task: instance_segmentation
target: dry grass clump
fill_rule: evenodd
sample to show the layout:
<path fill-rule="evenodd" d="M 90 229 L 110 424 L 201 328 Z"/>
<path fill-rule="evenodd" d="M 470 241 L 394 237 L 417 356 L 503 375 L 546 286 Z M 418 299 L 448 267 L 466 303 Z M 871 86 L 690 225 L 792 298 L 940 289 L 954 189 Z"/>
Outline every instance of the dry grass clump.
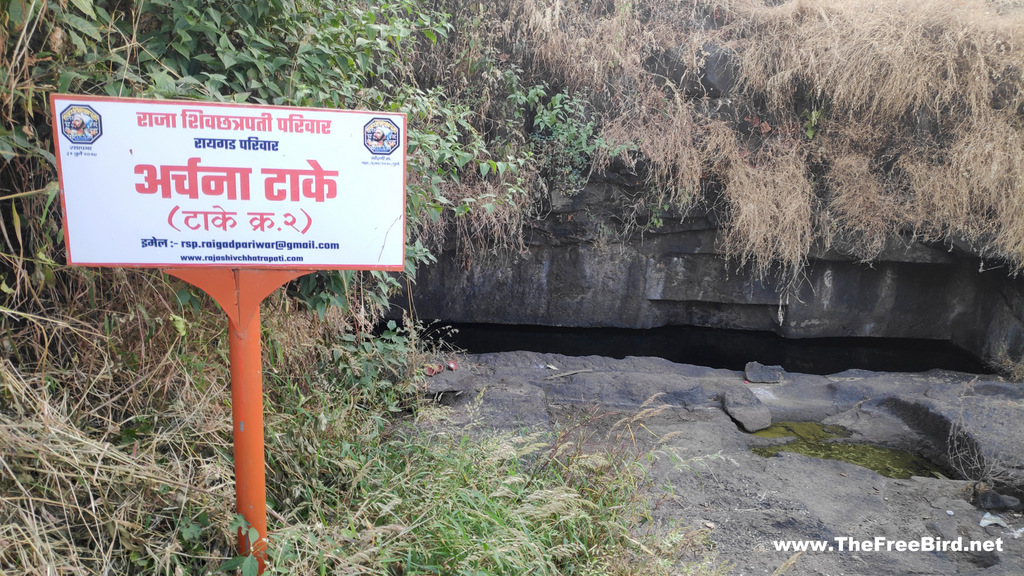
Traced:
<path fill-rule="evenodd" d="M 621 75 L 617 82 L 628 82 L 641 65 L 642 46 L 647 36 L 646 29 L 638 18 L 633 3 L 606 0 L 594 2 L 567 1 L 559 0 L 553 3 L 541 0 L 510 0 L 507 5 L 499 4 L 511 17 L 505 31 L 513 42 L 527 37 L 537 65 L 550 69 L 564 71 L 563 80 L 571 87 L 601 87 L 617 80 L 611 80 L 610 75 Z"/>
<path fill-rule="evenodd" d="M 734 134 L 723 121 L 702 116 L 695 111 L 693 102 L 676 96 L 667 100 L 662 92 L 652 88 L 636 96 L 626 104 L 622 113 L 609 120 L 602 132 L 602 136 L 613 142 L 632 142 L 633 146 L 624 158 L 633 169 L 641 158 L 654 164 L 647 175 L 651 191 L 646 201 L 653 207 L 669 207 L 684 210 L 701 200 L 702 180 L 718 168 L 729 165 L 739 154 Z M 598 153 L 592 161 L 596 166 L 603 167 L 611 163 L 612 157 Z"/>
<path fill-rule="evenodd" d="M 895 198 L 886 192 L 884 179 L 872 167 L 872 159 L 862 154 L 851 153 L 835 159 L 826 177 L 830 194 L 823 218 L 831 219 L 822 226 L 826 230 L 836 231 L 851 248 L 855 256 L 864 261 L 869 261 L 878 256 L 885 246 L 887 238 L 899 231 L 903 208 Z"/>
<path fill-rule="evenodd" d="M 518 197 L 526 194 L 524 190 L 510 188 L 511 180 L 516 177 L 521 181 L 533 181 L 536 174 L 509 174 L 506 180 L 481 179 L 473 174 L 467 174 L 458 182 L 446 182 L 439 185 L 439 192 L 452 209 L 443 215 L 421 217 L 419 236 L 424 244 L 432 248 L 443 248 L 447 242 L 453 242 L 457 256 L 466 268 L 470 267 L 474 256 L 491 252 L 506 254 L 520 254 L 525 248 L 523 233 L 523 222 L 529 212 L 528 199 Z"/>
<path fill-rule="evenodd" d="M 586 1 L 503 0 L 491 8 L 490 42 L 509 64 L 564 91 L 587 95 L 607 141 L 632 144 L 618 158 L 647 176 L 646 208 L 674 207 L 684 211 L 695 202 L 724 200 L 732 215 L 722 237 L 725 251 L 766 271 L 776 261 L 787 273 L 797 273 L 814 237 L 826 244 L 837 238 L 861 260 L 876 258 L 892 234 L 909 234 L 928 241 L 968 240 L 982 253 L 1007 259 L 1015 271 L 1024 263 L 1020 201 L 1024 179 L 1024 122 L 1024 12 L 1018 2 L 1006 1 L 798 0 Z M 704 72 L 715 49 L 731 54 L 737 82 L 729 97 L 712 106 Z M 613 158 L 599 152 L 592 158 L 595 171 L 606 167 Z M 768 239 L 759 225 L 787 223 Z M 825 201 L 807 206 L 809 187 Z M 721 194 L 708 182 L 735 188 Z M 745 162 L 756 157 L 757 170 Z M 784 211 L 779 203 L 797 203 Z M 755 210 L 753 199 L 766 203 Z"/>
<path fill-rule="evenodd" d="M 803 266 L 813 238 L 812 217 L 814 197 L 812 184 L 806 172 L 806 166 L 794 148 L 785 148 L 776 153 L 767 153 L 754 164 L 740 161 L 730 163 L 726 178 L 724 194 L 730 210 L 729 226 L 725 231 L 725 244 L 743 264 L 753 264 L 755 276 L 763 278 L 770 272 L 769 266 L 776 262 L 782 266 L 787 277 L 797 274 Z"/>
<path fill-rule="evenodd" d="M 55 265 L 47 250 L 39 250 L 33 260 L 0 252 L 4 266 L 19 272 L 6 278 L 18 278 L 0 309 L 0 325 L 9 337 L 5 357 L 0 363 L 0 536 L 0 569 L 29 574 L 127 573 L 145 567 L 171 575 L 183 557 L 213 567 L 230 548 L 229 524 L 233 487 L 230 465 L 230 411 L 225 403 L 226 367 L 216 349 L 223 330 L 195 320 L 168 300 L 176 298 L 157 273 L 130 271 L 82 271 Z M 34 227 L 23 231 L 38 235 L 35 240 L 46 236 Z M 210 527 L 200 539 L 200 528 Z"/>
<path fill-rule="evenodd" d="M 1014 108 L 1021 103 L 1022 19 L 998 16 L 990 3 L 979 1 L 962 2 L 883 0 L 868 2 L 849 0 L 793 0 L 772 8 L 741 0 L 729 6 L 743 32 L 748 35 L 742 52 L 741 75 L 749 90 L 767 95 L 770 107 L 782 110 L 810 96 L 827 98 L 838 121 L 850 118 L 899 122 L 907 112 L 927 114 L 934 117 L 983 115 L 992 108 L 995 89 L 1001 91 L 1001 106 Z"/>
<path fill-rule="evenodd" d="M 179 528 L 188 527 L 203 510 L 206 522 L 220 528 L 221 550 L 230 537 L 227 530 L 233 498 L 232 473 L 220 456 L 188 442 L 193 434 L 222 440 L 230 434 L 230 420 L 214 419 L 204 412 L 216 404 L 209 401 L 179 408 L 175 413 L 147 416 L 175 420 L 155 434 L 126 445 L 114 422 L 100 431 L 85 429 L 69 417 L 75 397 L 51 397 L 42 378 L 20 375 L 9 362 L 0 365 L 1 392 L 9 409 L 0 413 L 0 491 L 3 495 L 0 510 L 0 540 L 4 541 L 0 568 L 30 575 L 130 572 L 134 566 L 151 566 L 162 573 L 173 574 L 176 556 L 200 551 L 185 548 L 200 543 L 179 537 Z M 220 561 L 215 549 L 199 552 L 212 562 Z"/>
<path fill-rule="evenodd" d="M 915 158 L 904 161 L 901 165 L 911 181 L 912 189 L 922 191 L 917 201 L 918 219 L 933 236 L 947 235 L 975 240 L 988 254 L 1009 260 L 1018 268 L 1024 260 L 1024 140 L 1021 130 L 990 116 L 977 119 L 962 131 L 944 152 L 946 162 L 926 162 Z"/>

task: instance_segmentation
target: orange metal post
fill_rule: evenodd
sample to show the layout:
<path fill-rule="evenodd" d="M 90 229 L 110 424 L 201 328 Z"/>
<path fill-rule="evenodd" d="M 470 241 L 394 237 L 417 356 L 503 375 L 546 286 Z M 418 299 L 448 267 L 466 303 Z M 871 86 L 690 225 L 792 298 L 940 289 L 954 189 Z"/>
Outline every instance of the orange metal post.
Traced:
<path fill-rule="evenodd" d="M 229 338 L 234 458 L 236 485 L 236 508 L 259 533 L 260 542 L 249 542 L 245 534 L 239 533 L 239 554 L 245 554 L 252 550 L 260 560 L 261 572 L 263 568 L 263 552 L 266 546 L 267 515 L 266 510 L 265 465 L 260 326 L 259 310 L 257 305 L 247 326 L 241 328 L 229 320 Z"/>
<path fill-rule="evenodd" d="M 308 272 L 307 271 L 213 268 L 164 269 L 167 274 L 175 276 L 200 288 L 217 301 L 228 316 L 236 496 L 236 509 L 260 533 L 258 542 L 249 542 L 246 534 L 239 532 L 239 554 L 246 554 L 252 549 L 259 561 L 259 574 L 264 573 L 267 541 L 267 524 L 261 353 L 261 329 L 259 309 L 260 302 L 281 285 Z"/>

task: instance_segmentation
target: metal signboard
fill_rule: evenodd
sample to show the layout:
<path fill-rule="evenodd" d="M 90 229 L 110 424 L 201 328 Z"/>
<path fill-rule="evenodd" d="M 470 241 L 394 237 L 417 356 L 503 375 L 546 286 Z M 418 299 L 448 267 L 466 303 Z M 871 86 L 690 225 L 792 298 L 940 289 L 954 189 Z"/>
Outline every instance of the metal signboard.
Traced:
<path fill-rule="evenodd" d="M 96 266 L 183 268 L 187 267 L 400 270 L 404 267 L 406 120 L 404 114 L 178 101 L 109 98 L 72 95 L 51 95 L 55 148 L 62 193 L 69 264 Z"/>
<path fill-rule="evenodd" d="M 217 301 L 228 318 L 236 495 L 236 509 L 259 534 L 255 540 L 239 529 L 238 553 L 256 555 L 260 575 L 265 571 L 267 528 L 259 302 L 284 283 L 317 269 L 404 270 L 406 127 L 404 114 L 66 95 L 50 95 L 68 264 L 89 266 L 156 267 L 202 289 Z"/>

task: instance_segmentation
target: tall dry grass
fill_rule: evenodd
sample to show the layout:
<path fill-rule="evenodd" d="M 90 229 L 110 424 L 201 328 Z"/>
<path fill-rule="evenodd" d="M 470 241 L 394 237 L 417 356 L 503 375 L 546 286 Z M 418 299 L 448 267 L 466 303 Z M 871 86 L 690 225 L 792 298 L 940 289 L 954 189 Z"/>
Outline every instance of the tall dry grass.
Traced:
<path fill-rule="evenodd" d="M 0 571 L 7 574 L 176 574 L 212 571 L 234 552 L 235 542 L 230 398 L 225 317 L 196 289 L 154 270 L 90 269 L 64 266 L 60 231 L 46 214 L 57 206 L 44 190 L 31 193 L 42 173 L 17 158 L 2 167 L 5 184 L 30 193 L 5 202 L 0 267 L 0 513 Z M 375 322 L 354 289 L 349 296 L 352 314 L 338 319 L 336 310 L 325 322 L 287 298 L 272 297 L 264 307 L 264 357 L 269 432 L 288 431 L 288 419 L 272 415 L 286 392 L 324 385 L 313 376 L 326 357 L 335 360 L 335 377 L 350 360 L 348 350 L 334 356 L 325 343 L 337 342 L 353 323 Z M 288 442 L 273 442 L 279 459 L 293 458 L 304 447 Z M 279 477 L 300 483 L 307 471 L 281 468 Z M 278 516 L 275 527 L 290 524 Z"/>
<path fill-rule="evenodd" d="M 200 292 L 157 271 L 89 270 L 55 265 L 46 274 L 34 274 L 34 264 L 0 251 L 5 265 L 22 266 L 24 282 L 10 295 L 13 306 L 0 306 L 0 325 L 9 337 L 7 353 L 0 361 L 0 569 L 8 574 L 186 574 L 213 571 L 235 552 L 234 487 L 226 318 Z M 264 303 L 264 386 L 268 443 L 268 492 L 275 506 L 271 513 L 272 539 L 299 529 L 325 506 L 336 506 L 326 487 L 352 482 L 340 457 L 320 451 L 329 438 L 342 434 L 347 442 L 378 435 L 388 409 L 399 410 L 408 392 L 401 373 L 416 355 L 382 354 L 351 336 L 351 326 L 373 321 L 371 311 L 360 310 L 355 289 L 349 315 L 333 309 L 324 320 L 280 294 Z M 304 550 L 301 560 L 313 562 L 319 551 Z M 323 405 L 327 396 L 339 406 Z"/>
<path fill-rule="evenodd" d="M 504 0 L 489 6 L 493 46 L 531 74 L 565 90 L 588 95 L 608 141 L 635 143 L 619 160 L 644 169 L 648 210 L 668 204 L 683 211 L 701 201 L 720 202 L 726 216 L 723 249 L 763 274 L 779 265 L 792 276 L 804 264 L 812 239 L 842 249 L 863 260 L 876 258 L 894 233 L 934 242 L 967 241 L 987 256 L 1005 259 L 1015 273 L 1024 265 L 1024 235 L 1021 231 L 1024 148 L 1024 8 L 1015 1 L 793 0 L 769 3 L 756 0 L 558 0 Z M 736 85 L 726 100 L 712 106 L 701 79 L 713 46 L 734 54 Z M 592 158 L 598 171 L 612 160 L 599 154 Z"/>
<path fill-rule="evenodd" d="M 77 271 L 53 264 L 44 251 L 32 259 L 18 259 L 3 251 L 3 264 L 22 270 L 6 305 L 0 308 L 0 322 L 9 338 L 7 354 L 0 364 L 0 539 L 5 543 L 0 555 L 0 568 L 26 574 L 130 573 L 145 566 L 172 575 L 180 558 L 198 554 L 212 567 L 227 551 L 234 476 L 224 454 L 230 454 L 230 409 L 225 402 L 227 381 L 219 345 L 224 330 L 195 320 L 172 303 L 175 296 L 157 272 L 117 271 Z M 178 536 L 202 511 L 212 528 L 202 541 L 212 545 L 200 551 Z M 172 316 L 182 319 L 185 335 L 173 327 Z"/>
<path fill-rule="evenodd" d="M 732 217 L 724 238 L 727 253 L 734 253 L 743 265 L 750 264 L 755 267 L 755 273 L 764 276 L 770 271 L 766 267 L 776 262 L 783 267 L 786 276 L 798 275 L 810 248 L 813 237 L 812 215 L 815 199 L 812 185 L 802 159 L 794 148 L 784 148 L 777 153 L 766 152 L 755 162 L 732 162 L 726 176 L 724 195 L 731 208 Z M 770 253 L 771 259 L 760 257 Z"/>
<path fill-rule="evenodd" d="M 97 406 L 91 426 L 75 420 L 79 400 L 65 393 L 53 398 L 46 389 L 57 388 L 61 375 L 27 376 L 5 361 L 0 367 L 6 410 L 0 412 L 0 482 L 4 494 L 0 501 L 0 540 L 5 541 L 0 557 L 0 567 L 28 575 L 126 573 L 147 565 L 160 573 L 173 574 L 181 555 L 204 555 L 210 567 L 223 559 L 232 536 L 228 528 L 233 500 L 233 472 L 218 452 L 230 449 L 230 414 L 218 414 L 224 403 L 213 401 L 223 393 L 223 385 L 210 387 L 191 401 L 178 399 L 173 410 L 145 413 L 155 427 L 129 443 L 123 431 L 135 428 L 142 416 L 127 417 L 119 421 L 105 421 L 103 409 Z M 186 549 L 178 528 L 188 526 L 202 512 L 217 532 L 203 539 L 212 546 L 201 550 Z M 139 393 L 138 385 L 129 394 Z"/>

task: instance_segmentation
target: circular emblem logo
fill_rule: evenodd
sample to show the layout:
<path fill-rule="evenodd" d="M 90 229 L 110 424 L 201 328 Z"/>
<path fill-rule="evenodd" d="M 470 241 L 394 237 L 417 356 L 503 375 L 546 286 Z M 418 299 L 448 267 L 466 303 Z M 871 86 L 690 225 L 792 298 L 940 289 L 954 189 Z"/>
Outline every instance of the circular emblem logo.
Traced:
<path fill-rule="evenodd" d="M 364 145 L 372 154 L 379 155 L 389 155 L 400 146 L 401 141 L 400 136 L 400 129 L 393 121 L 387 118 L 374 118 L 364 126 Z"/>
<path fill-rule="evenodd" d="M 77 144 L 92 144 L 102 136 L 102 120 L 100 114 L 89 106 L 73 104 L 64 109 L 60 117 L 60 125 L 62 134 L 71 142 Z"/>

